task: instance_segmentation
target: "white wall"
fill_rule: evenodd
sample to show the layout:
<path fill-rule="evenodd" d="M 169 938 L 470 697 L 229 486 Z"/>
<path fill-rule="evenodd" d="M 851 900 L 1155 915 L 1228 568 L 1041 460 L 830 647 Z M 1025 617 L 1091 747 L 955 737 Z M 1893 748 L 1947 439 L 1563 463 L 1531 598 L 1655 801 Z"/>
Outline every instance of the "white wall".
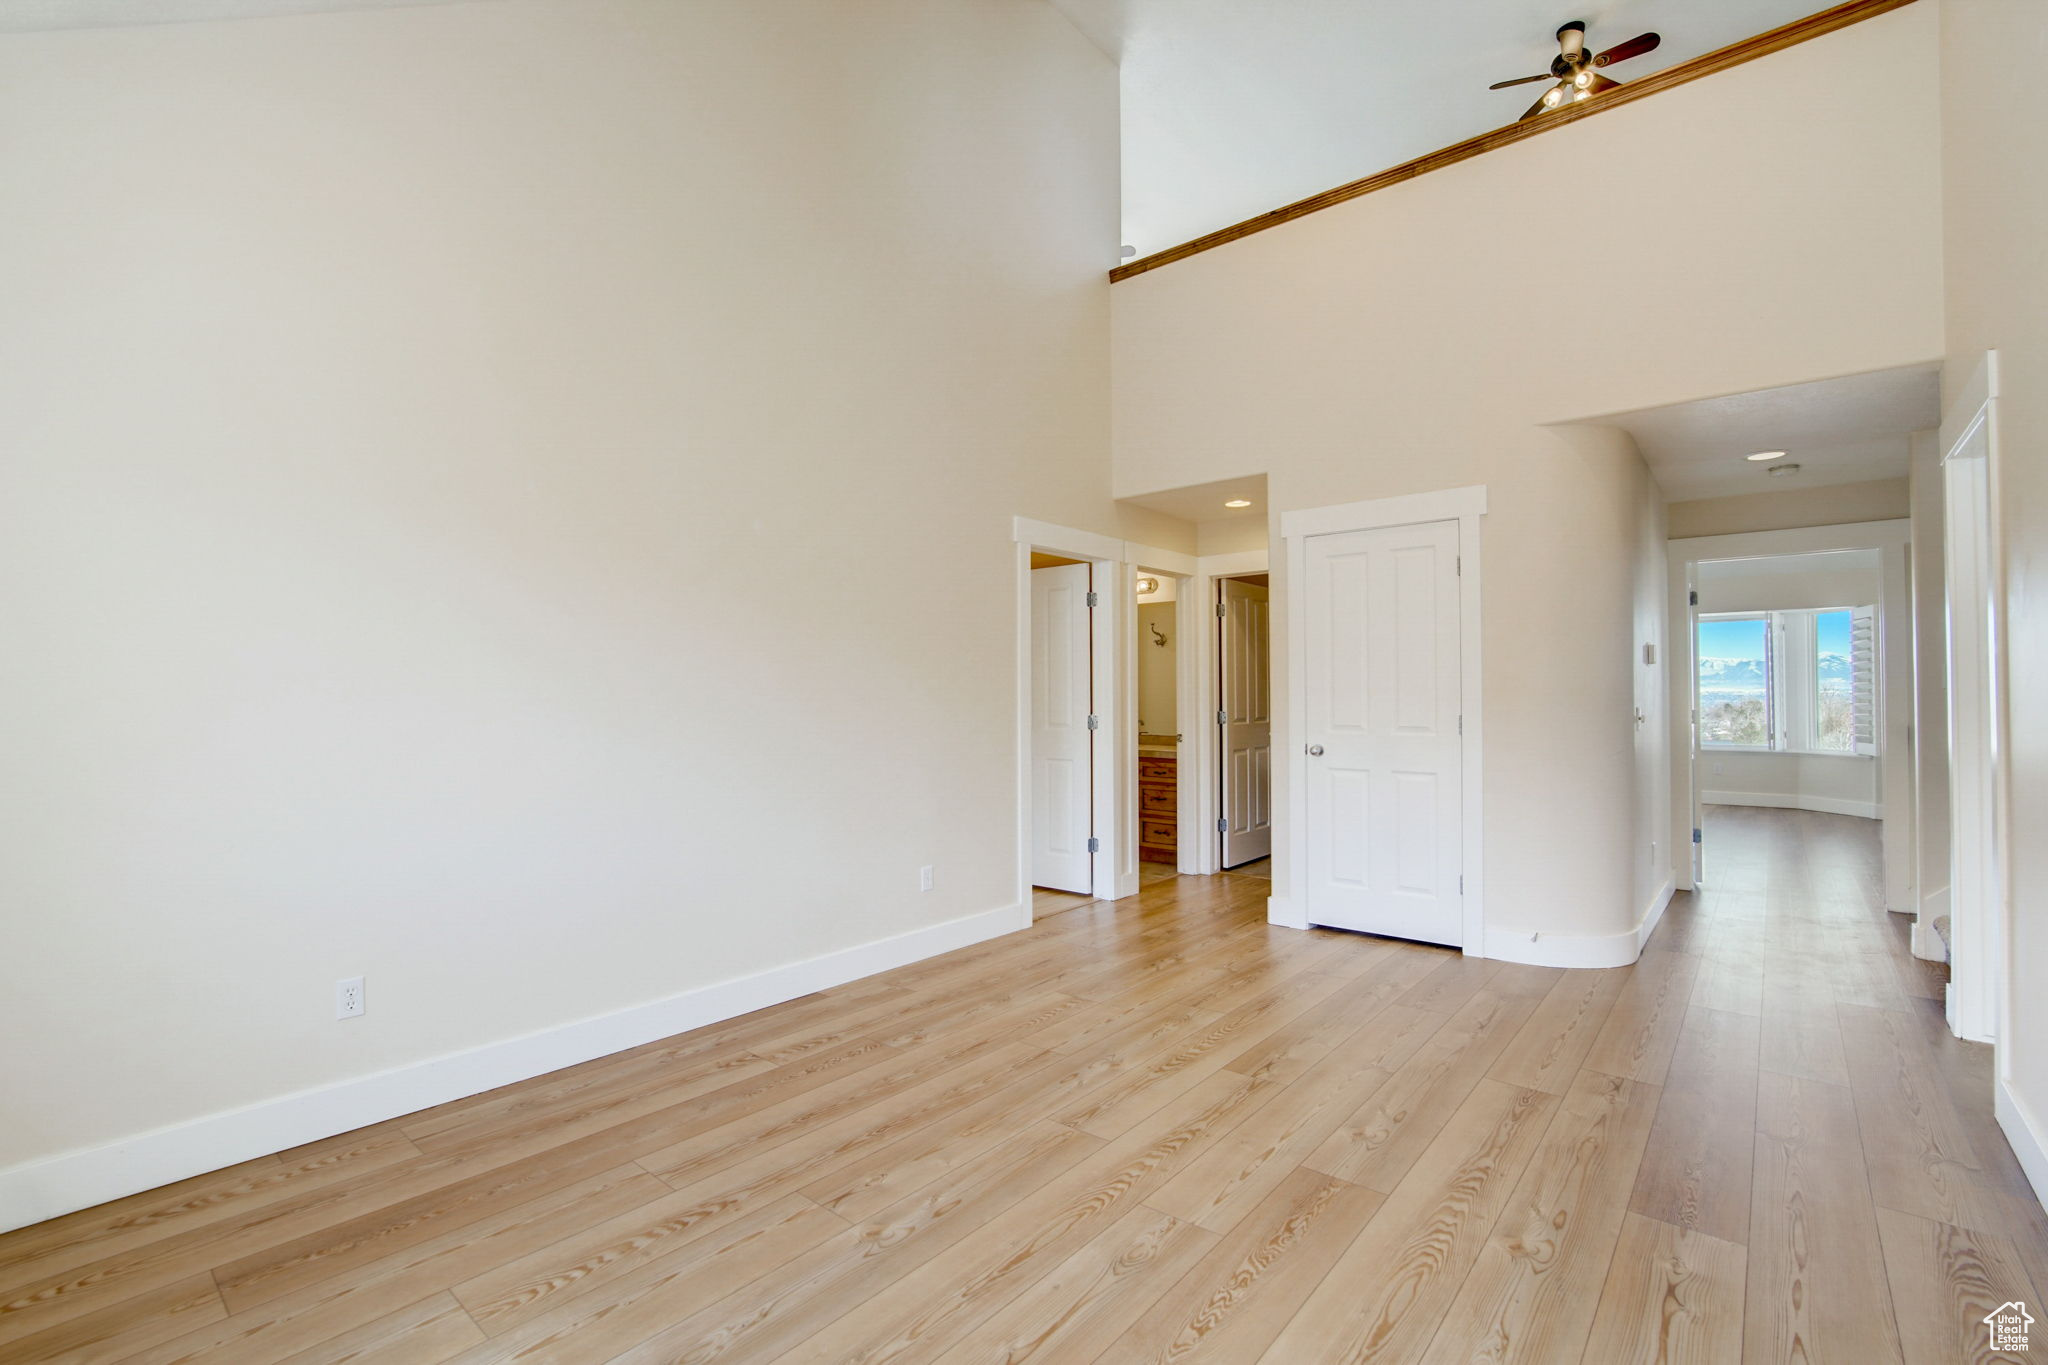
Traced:
<path fill-rule="evenodd" d="M 1267 471 L 1274 512 L 1475 484 L 1490 487 L 1485 536 L 1486 875 L 1489 929 L 1602 938 L 1629 932 L 1639 911 L 1631 869 L 1648 856 L 1634 822 L 1655 792 L 1638 792 L 1633 726 L 1636 563 L 1648 514 L 1635 493 L 1645 475 L 1634 452 L 1580 444 L 1550 423 L 1931 360 L 1942 349 L 1936 93 L 1923 70 L 1938 16 L 1918 5 L 1124 281 L 1114 287 L 1115 489 L 1128 496 L 1244 474 L 1248 455 Z M 1626 183 L 1579 214 L 1557 191 L 1599 168 Z M 1591 310 L 1560 305 L 1612 285 L 1616 299 Z M 1276 738 L 1276 787 L 1284 791 L 1293 741 Z M 1286 583 L 1276 572 L 1277 633 L 1284 636 Z"/>
<path fill-rule="evenodd" d="M 1940 55 L 1948 357 L 1943 388 L 1951 400 L 1990 347 L 2001 354 L 1999 437 L 2003 456 L 1997 500 L 2005 568 L 2007 723 L 2004 775 L 2009 797 L 2009 1033 L 2000 1046 L 2000 1114 L 2040 1194 L 2048 1190 L 2048 991 L 2048 863 L 2048 687 L 2048 566 L 2048 414 L 2048 261 L 2040 249 L 2048 234 L 2048 121 L 2041 114 L 2040 72 L 2048 65 L 2048 29 L 2036 0 L 1942 0 Z"/>
<path fill-rule="evenodd" d="M 1758 805 L 1831 812 L 1874 819 L 1882 817 L 1876 761 L 1868 757 L 1707 750 L 1702 754 L 1702 800 L 1708 804 Z"/>
<path fill-rule="evenodd" d="M 1915 877 L 1920 900 L 1916 916 L 1926 925 L 1947 913 L 1950 850 L 1947 736 L 1946 626 L 1943 487 L 1939 444 L 1934 431 L 1913 436 L 1911 475 L 1913 531 L 1911 549 L 1915 715 L 1915 805 L 1918 836 Z M 1923 951 L 1934 953 L 1937 945 L 1922 942 Z"/>
<path fill-rule="evenodd" d="M 1111 64 L 1048 6 L 1004 0 L 783 0 L 772 6 L 619 0 L 500 2 L 0 39 L 0 404 L 8 434 L 0 494 L 4 752 L 0 1037 L 36 1044 L 0 1048 L 0 1167 L 498 1041 L 1014 902 L 1014 728 L 1015 624 L 985 604 L 1013 594 L 1012 514 L 1123 535 L 1108 497 L 1107 283 L 1118 242 L 1116 84 Z M 366 974 L 368 1015 L 337 1024 L 333 982 Z"/>

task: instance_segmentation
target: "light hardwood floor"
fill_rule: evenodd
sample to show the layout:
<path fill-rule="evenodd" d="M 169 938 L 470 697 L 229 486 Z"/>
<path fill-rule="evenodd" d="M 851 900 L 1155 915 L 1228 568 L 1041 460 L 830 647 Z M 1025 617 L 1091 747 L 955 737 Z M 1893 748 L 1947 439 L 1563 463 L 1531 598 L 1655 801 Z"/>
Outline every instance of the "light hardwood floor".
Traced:
<path fill-rule="evenodd" d="M 1117 905 L 1070 899 L 1029 931 L 637 1050 L 0 1236 L 0 1361 L 313 1362 L 1258 1362 L 1958 1361 L 1982 1359 L 1981 1314 L 2048 1285 L 2048 1225 L 1992 1120 L 1987 1049 L 1954 1042 L 1940 1025 L 1940 974 L 1906 954 L 1901 926 L 1879 909 L 1875 825 L 1845 817 L 1717 809 L 1708 829 L 1712 890 L 1676 901 L 1636 967 L 1567 974 L 1342 933 L 1268 928 L 1262 877 L 1160 878 Z"/>

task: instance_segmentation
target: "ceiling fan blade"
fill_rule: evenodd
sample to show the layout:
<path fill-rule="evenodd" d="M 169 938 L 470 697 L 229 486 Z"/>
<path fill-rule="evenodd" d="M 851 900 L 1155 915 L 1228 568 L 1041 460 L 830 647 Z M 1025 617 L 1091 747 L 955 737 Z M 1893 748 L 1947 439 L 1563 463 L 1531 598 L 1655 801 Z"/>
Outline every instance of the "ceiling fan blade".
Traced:
<path fill-rule="evenodd" d="M 1604 66 L 1644 54 L 1658 47 L 1661 41 L 1660 35 L 1654 32 L 1647 32 L 1604 51 L 1593 57 L 1594 66 Z"/>
<path fill-rule="evenodd" d="M 1498 82 L 1488 86 L 1489 90 L 1496 90 L 1537 81 L 1550 80 L 1555 78 L 1552 73 L 1546 72 L 1531 76 Z"/>

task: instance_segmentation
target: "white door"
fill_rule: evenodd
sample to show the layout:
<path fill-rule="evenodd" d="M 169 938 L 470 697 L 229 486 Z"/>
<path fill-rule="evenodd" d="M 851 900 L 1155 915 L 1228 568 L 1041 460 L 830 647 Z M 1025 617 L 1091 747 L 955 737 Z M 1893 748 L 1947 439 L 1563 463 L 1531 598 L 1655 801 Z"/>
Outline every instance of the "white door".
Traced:
<path fill-rule="evenodd" d="M 1306 662 L 1303 766 L 1306 780 L 1306 914 L 1310 922 L 1429 942 L 1460 945 L 1463 939 L 1461 873 L 1460 609 L 1457 522 L 1445 521 L 1312 537 L 1308 541 L 1297 628 L 1304 632 Z"/>
<path fill-rule="evenodd" d="M 1090 565 L 1074 564 L 1032 569 L 1031 676 L 1032 882 L 1038 886 L 1087 894 L 1093 891 L 1091 855 L 1088 846 L 1092 831 L 1092 733 L 1088 725 L 1091 707 Z"/>
<path fill-rule="evenodd" d="M 1271 853 L 1271 716 L 1269 594 L 1268 588 L 1226 579 L 1221 584 L 1219 631 L 1221 752 L 1223 760 L 1221 787 L 1222 842 L 1221 865 L 1230 869 Z"/>

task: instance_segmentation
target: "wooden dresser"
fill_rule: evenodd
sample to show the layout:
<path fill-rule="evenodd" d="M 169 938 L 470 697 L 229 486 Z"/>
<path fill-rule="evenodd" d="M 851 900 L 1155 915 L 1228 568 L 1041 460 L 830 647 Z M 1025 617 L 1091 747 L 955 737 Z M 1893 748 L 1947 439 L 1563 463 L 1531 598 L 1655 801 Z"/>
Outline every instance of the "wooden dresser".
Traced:
<path fill-rule="evenodd" d="M 1177 757 L 1170 753 L 1150 753 L 1141 750 L 1138 761 L 1139 819 L 1139 856 L 1141 860 L 1171 864 L 1177 863 Z"/>

